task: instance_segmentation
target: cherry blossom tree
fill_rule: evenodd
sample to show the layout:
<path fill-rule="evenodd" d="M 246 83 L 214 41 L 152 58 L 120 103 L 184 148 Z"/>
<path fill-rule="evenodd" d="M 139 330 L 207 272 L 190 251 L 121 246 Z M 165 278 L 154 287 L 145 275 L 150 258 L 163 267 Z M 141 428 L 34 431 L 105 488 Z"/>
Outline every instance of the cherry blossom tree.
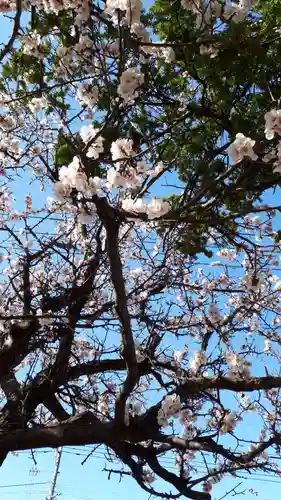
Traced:
<path fill-rule="evenodd" d="M 245 0 L 236 3 L 208 1 L 157 2 L 149 14 L 138 0 L 110 0 L 103 4 L 81 0 L 0 0 L 0 12 L 12 25 L 11 35 L 1 49 L 0 142 L 1 165 L 0 396 L 0 463 L 13 451 L 73 445 L 104 445 L 111 473 L 131 476 L 149 494 L 163 498 L 212 499 L 212 486 L 230 475 L 239 477 L 252 471 L 279 472 L 274 456 L 280 457 L 281 431 L 279 392 L 281 385 L 280 360 L 280 233 L 277 222 L 281 207 L 277 194 L 266 202 L 280 181 L 280 159 L 281 111 L 272 91 L 279 92 L 278 61 L 274 61 L 268 82 L 252 80 L 255 65 L 250 61 L 249 79 L 241 79 L 238 52 L 235 73 L 232 59 L 224 60 L 231 71 L 223 92 L 215 91 L 227 41 L 242 34 L 248 54 L 269 45 L 276 54 L 280 45 L 278 8 Z M 186 33 L 179 35 L 172 18 L 179 6 Z M 166 467 L 164 457 L 173 457 L 176 473 Z M 171 19 L 163 29 L 163 16 L 170 3 Z M 257 425 L 245 434 L 245 423 L 251 417 Z M 244 113 L 247 108 L 255 120 L 251 124 Z M 203 471 L 196 466 L 197 460 L 203 461 Z"/>

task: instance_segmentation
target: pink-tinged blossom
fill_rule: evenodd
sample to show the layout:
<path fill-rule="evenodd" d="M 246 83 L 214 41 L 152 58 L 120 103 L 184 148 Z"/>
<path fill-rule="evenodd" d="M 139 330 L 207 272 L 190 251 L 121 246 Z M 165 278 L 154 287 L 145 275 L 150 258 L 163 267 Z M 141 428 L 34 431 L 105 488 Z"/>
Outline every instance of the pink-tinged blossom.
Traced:
<path fill-rule="evenodd" d="M 210 493 L 210 492 L 212 489 L 212 485 L 210 481 L 204 481 L 203 486 L 203 492 L 206 493 Z"/>
<path fill-rule="evenodd" d="M 144 469 L 142 475 L 142 479 L 144 483 L 150 484 L 154 482 L 155 481 L 155 477 L 152 472 L 146 469 Z"/>

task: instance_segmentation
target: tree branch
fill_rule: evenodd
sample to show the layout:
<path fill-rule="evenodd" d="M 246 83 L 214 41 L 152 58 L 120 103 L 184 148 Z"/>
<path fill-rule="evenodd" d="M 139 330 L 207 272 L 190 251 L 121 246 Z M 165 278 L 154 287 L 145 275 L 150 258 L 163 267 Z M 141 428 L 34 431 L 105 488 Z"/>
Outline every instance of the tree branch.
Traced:
<path fill-rule="evenodd" d="M 8 42 L 4 47 L 0 53 L 0 63 L 11 49 L 16 38 L 19 32 L 20 26 L 20 20 L 22 12 L 22 1 L 20 0 L 16 0 L 16 8 L 17 10 L 14 19 L 14 25 L 12 34 Z"/>
<path fill-rule="evenodd" d="M 125 358 L 128 373 L 119 396 L 116 398 L 115 413 L 116 418 L 119 423 L 124 423 L 125 405 L 128 397 L 132 391 L 138 379 L 138 366 L 136 356 L 133 336 L 127 302 L 127 298 L 119 250 L 118 235 L 119 225 L 115 218 L 115 212 L 109 206 L 106 201 L 101 199 L 97 204 L 98 211 L 101 218 L 105 225 L 107 237 L 107 251 L 110 265 L 111 279 L 114 287 L 116 298 L 116 307 L 121 327 L 121 355 Z"/>

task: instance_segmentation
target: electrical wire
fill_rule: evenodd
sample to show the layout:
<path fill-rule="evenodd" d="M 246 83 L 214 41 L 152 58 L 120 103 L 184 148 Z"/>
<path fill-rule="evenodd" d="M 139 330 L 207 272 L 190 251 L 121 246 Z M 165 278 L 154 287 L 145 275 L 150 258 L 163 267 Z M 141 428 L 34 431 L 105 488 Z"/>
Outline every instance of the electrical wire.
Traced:
<path fill-rule="evenodd" d="M 27 483 L 19 484 L 1 485 L 0 484 L 0 488 L 8 488 L 23 487 L 36 486 L 46 484 L 50 484 L 50 481 L 47 481 L 43 482 Z"/>
<path fill-rule="evenodd" d="M 67 446 L 64 450 L 64 454 L 83 457 L 88 459 L 92 458 L 101 460 L 105 458 L 104 454 L 100 451 L 101 452 L 95 452 L 90 455 L 91 451 L 90 449 L 88 453 L 77 451 L 77 447 L 69 447 L 69 450 Z M 250 480 L 254 479 L 258 481 L 264 480 L 267 482 L 281 483 L 281 480 L 271 478 L 274 477 L 274 473 L 264 473 L 257 471 L 251 471 L 251 478 L 243 477 L 244 480 Z M 213 462 L 204 462 L 199 460 L 195 460 L 191 462 L 197 470 L 202 473 L 207 472 L 206 468 L 206 464 L 211 467 L 216 467 L 216 464 Z M 172 457 L 166 457 L 161 460 L 161 465 L 167 466 L 165 467 L 172 472 L 178 470 L 176 466 L 174 465 L 174 461 Z M 39 453 L 45 453 L 52 452 L 52 450 L 40 450 Z M 243 472 L 244 471 L 239 471 L 238 474 L 243 474 Z M 281 457 L 269 457 L 272 458 L 277 458 L 281 459 Z M 27 450 L 25 453 L 29 453 Z M 92 446 L 88 445 L 90 448 Z"/>

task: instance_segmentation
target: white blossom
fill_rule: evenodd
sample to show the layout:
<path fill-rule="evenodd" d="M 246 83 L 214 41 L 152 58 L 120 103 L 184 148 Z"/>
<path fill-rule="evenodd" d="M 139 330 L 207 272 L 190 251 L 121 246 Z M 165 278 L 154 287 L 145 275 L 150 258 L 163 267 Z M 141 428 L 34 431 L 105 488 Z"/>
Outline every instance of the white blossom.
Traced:
<path fill-rule="evenodd" d="M 41 41 L 41 36 L 37 33 L 34 30 L 33 32 L 23 36 L 22 38 L 24 51 L 26 54 L 38 57 L 40 56 L 40 52 L 39 49 Z"/>
<path fill-rule="evenodd" d="M 174 351 L 173 356 L 174 361 L 178 364 L 180 365 L 182 362 L 184 358 L 188 351 L 186 346 L 184 349 L 180 350 L 178 350 Z"/>
<path fill-rule="evenodd" d="M 220 429 L 220 433 L 223 434 L 229 433 L 233 431 L 237 423 L 236 415 L 232 413 L 228 413 L 223 417 Z"/>
<path fill-rule="evenodd" d="M 146 211 L 149 219 L 159 218 L 169 212 L 171 207 L 170 206 L 169 202 L 159 198 L 153 198 L 153 199 L 150 204 L 147 205 L 147 209 Z"/>
<path fill-rule="evenodd" d="M 103 419 L 104 420 L 106 418 L 109 411 L 108 398 L 106 395 L 102 394 L 101 394 L 98 401 L 98 405 L 97 407 L 99 414 L 99 418 Z"/>
<path fill-rule="evenodd" d="M 181 3 L 182 7 L 188 11 L 192 12 L 197 13 L 200 11 L 201 7 L 201 1 L 199 0 L 181 0 Z"/>
<path fill-rule="evenodd" d="M 149 169 L 149 168 L 146 162 L 142 160 L 141 161 L 137 161 L 137 166 L 136 168 L 138 173 L 143 174 L 147 173 Z"/>
<path fill-rule="evenodd" d="M 266 139 L 270 140 L 274 138 L 275 133 L 279 135 L 281 135 L 281 110 L 279 109 L 272 109 L 272 110 L 266 113 L 265 113 L 264 117 L 265 121 L 265 133 Z"/>
<path fill-rule="evenodd" d="M 253 160 L 255 160 L 259 157 L 255 154 L 253 150 L 253 146 L 255 145 L 255 141 L 245 136 L 241 133 L 237 133 L 236 138 L 232 144 L 227 148 L 227 153 L 231 158 L 233 165 L 243 160 L 244 156 L 249 157 Z"/>
<path fill-rule="evenodd" d="M 114 20 L 118 20 L 117 13 L 118 10 L 123 11 L 125 21 L 130 25 L 134 23 L 138 23 L 140 21 L 140 17 L 142 6 L 141 0 L 106 0 L 106 12 L 113 17 Z"/>
<path fill-rule="evenodd" d="M 164 162 L 160 162 L 156 164 L 155 167 L 150 170 L 149 173 L 152 176 L 150 177 L 155 177 L 157 176 L 164 171 L 165 167 L 163 163 Z"/>
<path fill-rule="evenodd" d="M 147 207 L 147 206 L 143 201 L 141 198 L 134 200 L 130 198 L 124 198 L 126 199 L 122 200 L 122 208 L 127 211 L 130 211 L 140 213 L 146 213 Z"/>
<path fill-rule="evenodd" d="M 158 412 L 157 420 L 159 425 L 165 427 L 168 423 L 169 418 L 172 417 L 178 416 L 181 406 L 180 398 L 178 395 L 174 394 L 173 395 L 169 395 L 167 396 L 162 400 L 161 407 Z"/>
<path fill-rule="evenodd" d="M 229 368 L 228 375 L 230 378 L 237 379 L 248 379 L 251 375 L 250 369 L 251 365 L 251 363 L 245 359 L 234 353 L 230 353 L 227 357 L 227 361 Z"/>
<path fill-rule="evenodd" d="M 9 131 L 16 127 L 16 121 L 12 116 L 8 115 L 2 116 L 4 115 L 0 115 L 0 129 L 1 129 L 5 131 Z"/>
<path fill-rule="evenodd" d="M 221 320 L 220 311 L 217 305 L 215 304 L 211 304 L 209 308 L 208 314 L 212 323 L 219 323 Z"/>
<path fill-rule="evenodd" d="M 269 339 L 265 339 L 264 342 L 264 351 L 265 353 L 269 353 L 272 352 L 272 344 L 270 340 Z"/>
<path fill-rule="evenodd" d="M 86 156 L 90 158 L 98 159 L 100 154 L 104 151 L 103 143 L 105 139 L 101 136 L 99 128 L 95 128 L 92 124 L 87 126 L 83 126 L 80 131 L 80 135 L 84 143 L 86 144 L 90 143 Z"/>
<path fill-rule="evenodd" d="M 196 373 L 201 367 L 201 366 L 205 364 L 207 360 L 206 355 L 201 351 L 195 351 L 193 359 L 190 360 L 189 363 L 190 370 L 194 373 Z"/>
<path fill-rule="evenodd" d="M 59 181 L 55 183 L 54 182 L 53 189 L 54 194 L 59 201 L 63 201 L 70 196 L 71 190 L 71 186 L 69 185 L 67 185 L 60 181 Z"/>
<path fill-rule="evenodd" d="M 115 163 L 118 160 L 120 160 L 128 157 L 129 158 L 135 155 L 135 153 L 133 149 L 133 141 L 130 139 L 119 139 L 113 142 L 112 141 L 110 152 L 111 150 L 112 159 Z"/>
<path fill-rule="evenodd" d="M 144 75 L 135 68 L 130 68 L 122 73 L 119 84 L 117 90 L 118 94 L 122 97 L 125 102 L 132 102 L 136 98 L 138 94 L 137 89 L 143 85 L 144 81 Z"/>
<path fill-rule="evenodd" d="M 76 98 L 81 105 L 84 105 L 90 108 L 92 108 L 96 105 L 98 98 L 98 89 L 89 83 L 87 83 L 83 82 L 79 87 L 77 90 Z"/>
<path fill-rule="evenodd" d="M 220 50 L 213 45 L 211 44 L 201 44 L 200 47 L 200 54 L 203 55 L 207 55 L 213 58 L 217 56 Z"/>
<path fill-rule="evenodd" d="M 246 18 L 248 13 L 248 9 L 244 6 L 242 2 L 241 2 L 237 4 L 232 2 L 228 4 L 227 4 L 224 9 L 224 16 L 227 20 L 231 18 L 231 20 L 237 23 L 242 21 Z"/>
<path fill-rule="evenodd" d="M 35 113 L 42 110 L 43 109 L 47 108 L 49 104 L 46 96 L 43 96 L 39 98 L 32 98 L 29 104 L 29 106 L 32 112 Z"/>
<path fill-rule="evenodd" d="M 251 272 L 252 273 L 246 273 L 244 277 L 244 281 L 248 290 L 248 291 L 257 292 L 259 291 L 264 283 L 265 279 L 264 275 Z"/>

